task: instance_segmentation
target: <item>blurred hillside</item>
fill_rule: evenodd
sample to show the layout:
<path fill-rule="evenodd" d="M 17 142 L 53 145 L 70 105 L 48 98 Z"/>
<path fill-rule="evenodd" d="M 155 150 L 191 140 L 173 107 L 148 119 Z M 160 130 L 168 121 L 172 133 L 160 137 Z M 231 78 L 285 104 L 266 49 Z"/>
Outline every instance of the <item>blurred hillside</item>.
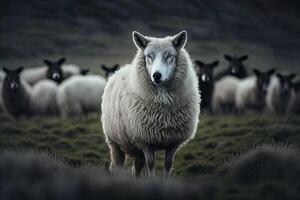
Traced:
<path fill-rule="evenodd" d="M 131 33 L 133 29 L 149 35 L 162 36 L 169 34 L 174 34 L 183 29 L 187 30 L 189 34 L 189 48 L 193 55 L 202 55 L 206 56 L 221 55 L 227 50 L 234 53 L 247 52 L 259 52 L 260 46 L 263 46 L 262 53 L 268 52 L 275 56 L 297 58 L 300 47 L 300 15 L 299 11 L 300 7 L 300 1 L 274 0 L 257 1 L 251 0 L 240 1 L 230 0 L 226 1 L 216 0 L 187 0 L 171 1 L 165 0 L 155 1 L 121 0 L 103 1 L 91 0 L 87 1 L 79 0 L 54 0 L 50 1 L 28 0 L 11 1 L 7 0 L 2 0 L 0 4 L 0 52 L 1 64 L 11 63 L 8 59 L 21 58 L 35 58 L 42 55 L 73 55 L 90 56 L 97 55 L 113 63 L 112 58 L 119 62 L 129 62 L 128 56 L 132 57 L 134 47 L 131 41 Z"/>

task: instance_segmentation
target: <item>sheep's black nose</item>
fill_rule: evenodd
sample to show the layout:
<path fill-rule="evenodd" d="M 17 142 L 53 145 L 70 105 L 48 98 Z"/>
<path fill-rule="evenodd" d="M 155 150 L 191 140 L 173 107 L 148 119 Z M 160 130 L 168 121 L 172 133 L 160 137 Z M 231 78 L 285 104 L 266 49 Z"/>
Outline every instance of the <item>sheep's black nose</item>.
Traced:
<path fill-rule="evenodd" d="M 162 75 L 160 74 L 162 73 L 156 72 L 153 74 L 154 81 L 159 81 L 160 80 Z"/>

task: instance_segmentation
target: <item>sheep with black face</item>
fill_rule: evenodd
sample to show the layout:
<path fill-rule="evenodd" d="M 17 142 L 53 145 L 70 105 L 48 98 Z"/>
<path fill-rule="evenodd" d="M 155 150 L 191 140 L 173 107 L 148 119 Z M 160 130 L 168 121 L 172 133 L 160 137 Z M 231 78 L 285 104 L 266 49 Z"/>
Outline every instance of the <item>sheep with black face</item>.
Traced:
<path fill-rule="evenodd" d="M 212 97 L 214 89 L 215 83 L 213 73 L 215 68 L 218 66 L 219 62 L 220 61 L 216 61 L 209 63 L 205 63 L 199 60 L 196 60 L 195 63 L 198 68 L 197 73 L 199 81 L 199 88 L 201 95 L 201 106 L 200 106 L 203 111 L 208 111 L 211 113 L 212 113 L 212 109 L 211 105 L 212 101 Z"/>
<path fill-rule="evenodd" d="M 51 61 L 47 59 L 43 60 L 46 65 L 46 66 L 37 67 L 33 68 L 26 68 L 22 73 L 22 77 L 25 81 L 31 85 L 33 85 L 39 81 L 42 80 L 46 79 L 50 79 L 60 84 L 63 80 L 75 75 L 81 74 L 82 71 L 79 66 L 72 64 L 64 64 L 67 58 L 63 57 L 56 61 Z"/>
<path fill-rule="evenodd" d="M 224 70 L 220 72 L 216 75 L 216 80 L 218 80 L 225 76 L 231 75 L 240 79 L 247 77 L 247 74 L 248 76 L 247 70 L 244 64 L 244 60 L 245 62 L 248 58 L 248 55 L 237 56 L 237 55 L 232 56 L 227 54 L 224 55 L 225 60 L 229 63 L 228 67 Z"/>
<path fill-rule="evenodd" d="M 110 68 L 103 64 L 102 63 L 101 67 L 105 72 L 105 78 L 107 79 L 111 76 L 120 68 L 119 64 L 115 64 L 114 66 Z"/>
<path fill-rule="evenodd" d="M 25 81 L 20 78 L 20 75 L 24 67 L 20 67 L 14 70 L 11 70 L 4 67 L 3 70 L 6 74 L 3 82 L 1 92 L 4 110 L 5 110 L 11 115 L 15 117 L 18 117 L 22 115 L 31 115 L 31 111 L 30 107 L 31 101 L 31 88 Z"/>
<path fill-rule="evenodd" d="M 254 110 L 260 112 L 262 112 L 266 104 L 266 97 L 272 75 L 275 73 L 275 69 L 271 69 L 265 72 L 261 72 L 261 71 L 257 69 L 253 69 L 254 75 L 240 81 L 237 88 L 235 98 L 236 108 L 238 109 L 239 113 L 244 113 L 244 111 L 248 109 L 250 110 Z"/>

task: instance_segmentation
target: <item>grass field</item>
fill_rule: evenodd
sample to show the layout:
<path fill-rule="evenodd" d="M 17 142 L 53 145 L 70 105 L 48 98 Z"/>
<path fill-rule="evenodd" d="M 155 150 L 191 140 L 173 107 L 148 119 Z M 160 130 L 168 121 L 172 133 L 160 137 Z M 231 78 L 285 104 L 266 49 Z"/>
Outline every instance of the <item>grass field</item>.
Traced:
<path fill-rule="evenodd" d="M 269 142 L 277 142 L 290 143 L 300 145 L 300 117 L 280 117 L 251 115 L 243 117 L 229 116 L 210 116 L 204 115 L 200 117 L 200 122 L 197 133 L 195 138 L 179 151 L 176 156 L 173 176 L 186 179 L 193 178 L 200 176 L 209 176 L 222 177 L 226 171 L 225 163 L 234 156 L 239 154 L 258 144 Z M 94 115 L 82 120 L 71 119 L 65 120 L 58 118 L 42 118 L 38 117 L 31 119 L 21 119 L 17 121 L 5 115 L 0 115 L 1 124 L 0 129 L 0 145 L 1 149 L 14 149 L 33 148 L 41 151 L 45 151 L 55 153 L 59 158 L 63 158 L 72 165 L 77 166 L 77 165 L 88 164 L 102 166 L 109 162 L 109 154 L 102 130 L 99 116 Z M 161 152 L 158 156 L 158 163 L 157 167 L 161 172 L 163 156 Z M 131 165 L 131 161 L 127 160 L 127 165 Z"/>
<path fill-rule="evenodd" d="M 175 159 L 172 177 L 178 180 L 185 181 L 190 181 L 196 184 L 208 184 L 213 183 L 213 188 L 217 188 L 214 197 L 218 199 L 257 199 L 256 194 L 264 194 L 264 187 L 268 192 L 273 183 L 268 181 L 258 184 L 242 185 L 232 182 L 229 172 L 228 163 L 239 155 L 244 153 L 252 149 L 258 145 L 268 143 L 274 143 L 293 144 L 298 148 L 300 143 L 300 116 L 295 116 L 279 117 L 268 115 L 252 115 L 242 116 L 214 116 L 204 115 L 200 116 L 200 122 L 195 138 L 182 148 L 178 152 Z M 65 119 L 49 117 L 37 117 L 29 119 L 22 119 L 16 120 L 4 114 L 0 114 L 0 150 L 24 150 L 33 149 L 40 152 L 48 152 L 65 161 L 71 166 L 76 168 L 87 165 L 102 168 L 108 165 L 110 160 L 107 146 L 105 142 L 101 127 L 100 118 L 97 114 L 91 115 L 84 119 Z M 163 156 L 162 152 L 158 153 L 157 172 L 157 176 L 160 176 L 162 170 Z M 126 173 L 130 173 L 131 169 L 131 160 L 127 158 L 126 167 Z M 281 188 L 280 194 L 286 195 L 282 184 L 275 182 Z M 271 188 L 271 197 L 276 197 Z"/>

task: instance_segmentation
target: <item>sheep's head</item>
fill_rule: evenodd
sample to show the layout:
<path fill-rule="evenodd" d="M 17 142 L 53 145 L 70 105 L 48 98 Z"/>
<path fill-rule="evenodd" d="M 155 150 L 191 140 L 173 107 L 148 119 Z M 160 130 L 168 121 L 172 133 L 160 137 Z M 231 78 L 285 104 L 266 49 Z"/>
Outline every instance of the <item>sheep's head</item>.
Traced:
<path fill-rule="evenodd" d="M 20 80 L 20 75 L 23 69 L 23 67 L 20 67 L 16 69 L 12 70 L 6 69 L 8 68 L 3 67 L 3 71 L 4 71 L 6 75 L 4 81 L 4 87 L 7 88 L 12 91 L 17 91 L 21 88 L 20 85 L 21 85 Z"/>
<path fill-rule="evenodd" d="M 276 76 L 278 77 L 280 84 L 280 93 L 283 95 L 288 95 L 292 89 L 293 87 L 293 80 L 296 76 L 297 75 L 293 73 L 291 74 L 287 74 L 289 75 L 285 74 L 277 73 Z"/>
<path fill-rule="evenodd" d="M 115 64 L 114 66 L 110 68 L 103 64 L 102 63 L 101 68 L 105 71 L 105 75 L 106 79 L 107 79 L 115 73 L 115 71 L 116 71 L 120 68 L 119 64 Z"/>
<path fill-rule="evenodd" d="M 248 59 L 248 55 L 244 55 L 240 56 L 241 57 L 234 55 L 236 56 L 231 56 L 227 54 L 225 54 L 224 57 L 229 63 L 228 69 L 231 75 L 241 78 L 243 77 L 239 77 L 243 70 L 245 70 L 245 66 L 244 66 L 243 62 Z"/>
<path fill-rule="evenodd" d="M 46 74 L 46 77 L 49 79 L 51 79 L 58 83 L 62 82 L 64 78 L 63 74 L 62 65 L 65 61 L 67 59 L 63 57 L 58 60 L 59 61 L 53 62 L 49 60 L 45 59 L 44 62 L 48 67 Z"/>
<path fill-rule="evenodd" d="M 90 71 L 90 69 L 81 69 L 80 71 L 80 75 L 84 75 L 84 76 L 88 74 Z"/>
<path fill-rule="evenodd" d="M 216 61 L 209 63 L 205 63 L 199 60 L 196 60 L 195 63 L 198 68 L 197 69 L 197 73 L 199 77 L 199 81 L 204 82 L 212 82 L 213 80 L 213 74 L 214 68 L 218 66 L 219 62 L 220 61 Z"/>
<path fill-rule="evenodd" d="M 166 82 L 172 79 L 175 73 L 176 69 L 177 61 L 177 57 L 180 50 L 185 46 L 187 39 L 187 32 L 183 31 L 174 36 L 168 36 L 164 38 L 160 38 L 146 37 L 139 33 L 134 31 L 132 35 L 133 35 L 133 39 L 134 43 L 138 49 L 143 51 L 144 59 L 147 72 L 153 84 L 157 85 L 161 85 Z"/>
<path fill-rule="evenodd" d="M 256 77 L 257 77 L 256 81 L 257 79 L 257 86 L 258 90 L 265 92 L 266 92 L 269 86 L 271 77 L 275 72 L 275 69 L 271 69 L 265 72 L 261 72 L 261 71 L 257 69 L 253 69 L 253 71 Z"/>

